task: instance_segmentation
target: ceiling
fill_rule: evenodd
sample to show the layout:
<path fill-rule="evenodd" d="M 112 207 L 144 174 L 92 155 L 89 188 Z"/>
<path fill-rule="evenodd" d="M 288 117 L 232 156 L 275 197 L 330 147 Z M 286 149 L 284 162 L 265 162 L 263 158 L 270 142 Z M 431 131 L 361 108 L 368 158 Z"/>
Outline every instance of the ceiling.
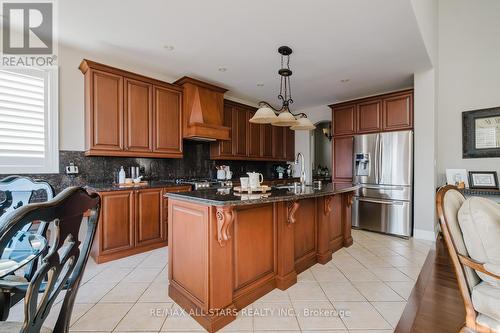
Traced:
<path fill-rule="evenodd" d="M 187 75 L 217 84 L 229 89 L 231 95 L 252 102 L 266 100 L 276 105 L 279 86 L 277 71 L 281 65 L 277 47 L 284 45 L 292 47 L 294 52 L 291 56 L 293 106 L 295 110 L 412 86 L 412 73 L 431 66 L 417 23 L 410 0 L 267 0 L 253 1 L 231 0 L 84 0 L 65 0 L 59 2 L 59 43 L 78 49 L 113 54 L 139 67 L 147 66 L 162 75 L 175 78 Z M 219 71 L 220 66 L 226 68 L 225 72 Z M 174 46 L 172 51 L 164 46 Z"/>

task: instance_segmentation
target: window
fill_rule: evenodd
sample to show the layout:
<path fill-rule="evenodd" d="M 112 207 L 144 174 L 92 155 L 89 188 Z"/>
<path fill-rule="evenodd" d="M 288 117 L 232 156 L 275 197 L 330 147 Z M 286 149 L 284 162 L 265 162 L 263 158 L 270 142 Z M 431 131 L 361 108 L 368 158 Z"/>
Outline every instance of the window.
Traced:
<path fill-rule="evenodd" d="M 57 133 L 58 125 L 57 90 L 57 69 L 0 69 L 0 174 L 41 173 L 58 173 L 58 137 Z"/>

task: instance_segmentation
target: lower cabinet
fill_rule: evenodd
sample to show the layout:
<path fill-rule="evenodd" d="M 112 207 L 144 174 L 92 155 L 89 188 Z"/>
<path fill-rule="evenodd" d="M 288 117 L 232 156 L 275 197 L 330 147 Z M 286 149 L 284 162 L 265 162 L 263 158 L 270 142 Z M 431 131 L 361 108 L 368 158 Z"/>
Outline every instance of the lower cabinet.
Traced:
<path fill-rule="evenodd" d="M 168 215 L 168 199 L 164 197 L 164 193 L 173 192 L 190 191 L 190 186 L 175 186 L 177 187 L 153 188 L 134 190 L 123 190 L 103 192 L 99 192 L 101 199 L 101 209 L 96 238 L 93 244 L 91 255 L 97 263 L 101 263 L 125 257 L 157 248 L 167 245 Z"/>

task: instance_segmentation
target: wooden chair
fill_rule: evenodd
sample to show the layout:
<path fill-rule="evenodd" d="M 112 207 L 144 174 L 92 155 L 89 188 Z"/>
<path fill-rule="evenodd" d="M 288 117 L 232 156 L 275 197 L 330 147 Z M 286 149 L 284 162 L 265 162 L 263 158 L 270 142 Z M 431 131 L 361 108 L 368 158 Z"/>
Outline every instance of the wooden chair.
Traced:
<path fill-rule="evenodd" d="M 482 273 L 500 280 L 499 276 L 487 270 L 482 263 L 477 262 L 470 258 L 465 244 L 463 235 L 459 224 L 458 215 L 459 210 L 466 199 L 456 187 L 452 186 L 444 186 L 438 190 L 436 201 L 437 211 L 440 225 L 445 242 L 450 255 L 457 279 L 460 291 L 464 302 L 466 314 L 465 324 L 461 331 L 462 333 L 469 332 L 492 333 L 497 332 L 489 327 L 500 327 L 500 323 L 484 314 L 480 313 L 475 309 L 472 296 L 474 289 L 484 283 L 476 272 Z"/>
<path fill-rule="evenodd" d="M 68 332 L 74 302 L 89 255 L 92 243 L 95 236 L 99 214 L 100 200 L 98 194 L 89 194 L 81 187 L 72 187 L 66 189 L 50 201 L 42 203 L 36 203 L 21 207 L 9 213 L 0 223 L 0 254 L 16 233 L 36 219 L 52 225 L 55 230 L 48 253 L 42 258 L 41 263 L 31 280 L 25 283 L 6 280 L 0 280 L 0 291 L 3 296 L 3 307 L 9 306 L 8 299 L 14 294 L 24 294 L 24 322 L 10 322 L 6 321 L 0 323 L 0 332 L 33 333 L 50 332 L 42 326 L 61 290 L 66 289 L 64 300 L 53 331 L 57 333 Z M 90 209 L 90 213 L 87 222 L 87 231 L 85 239 L 82 244 L 78 237 L 83 217 Z"/>

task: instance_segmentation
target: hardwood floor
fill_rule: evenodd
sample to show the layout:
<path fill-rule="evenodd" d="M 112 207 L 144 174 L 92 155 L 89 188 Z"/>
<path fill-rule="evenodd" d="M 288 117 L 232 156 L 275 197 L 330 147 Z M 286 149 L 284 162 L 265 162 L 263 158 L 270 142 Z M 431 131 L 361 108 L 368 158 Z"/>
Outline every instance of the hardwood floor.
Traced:
<path fill-rule="evenodd" d="M 394 333 L 431 333 L 435 332 L 444 333 L 457 333 L 463 325 L 465 321 L 465 312 L 463 302 L 459 292 L 457 281 L 452 266 L 444 241 L 440 238 L 436 243 L 436 247 L 430 251 L 403 313 Z"/>

